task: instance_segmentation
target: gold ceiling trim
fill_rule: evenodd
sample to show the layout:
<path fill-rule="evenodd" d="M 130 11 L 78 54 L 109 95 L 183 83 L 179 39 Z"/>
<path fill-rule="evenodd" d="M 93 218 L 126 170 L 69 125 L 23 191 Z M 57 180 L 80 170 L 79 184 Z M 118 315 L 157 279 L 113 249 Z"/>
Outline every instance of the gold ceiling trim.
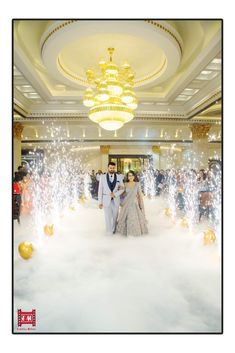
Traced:
<path fill-rule="evenodd" d="M 57 116 L 55 117 L 64 116 L 78 116 L 87 117 L 87 112 L 83 111 L 85 112 L 75 112 L 69 113 L 63 112 L 59 113 L 55 112 L 31 112 L 31 117 L 38 116 Z M 167 114 L 169 113 L 163 114 L 159 114 L 151 112 L 145 113 L 143 113 L 139 112 L 136 117 L 137 118 L 142 119 L 143 116 L 150 117 L 160 118 L 169 117 L 177 117 L 181 120 L 185 120 L 187 119 L 184 114 L 174 113 Z"/>
<path fill-rule="evenodd" d="M 42 54 L 44 46 L 48 40 L 52 35 L 60 30 L 65 27 L 79 21 L 80 20 L 69 20 L 54 28 L 46 37 L 43 42 L 41 46 L 41 54 Z M 176 41 L 179 46 L 182 55 L 182 48 L 180 43 L 176 36 L 167 28 L 155 21 L 149 20 L 144 20 L 145 22 L 155 26 L 166 32 Z M 165 59 L 161 67 L 155 72 L 143 78 L 138 80 L 134 80 L 134 85 L 138 85 L 144 82 L 148 81 L 158 75 L 164 68 L 167 62 L 166 56 Z M 63 66 L 58 56 L 58 63 L 62 71 L 67 75 L 76 80 L 81 82 L 87 86 L 88 85 L 88 81 L 83 79 L 71 72 Z"/>
<path fill-rule="evenodd" d="M 150 121 L 150 119 L 155 119 L 152 121 L 161 120 L 165 120 L 183 122 L 202 122 L 200 121 L 211 123 L 216 123 L 217 121 L 213 120 L 209 117 L 203 117 L 202 115 L 200 120 L 200 115 L 195 114 L 189 117 L 185 117 L 185 115 L 177 113 L 171 114 L 157 114 L 152 112 L 146 113 L 137 112 L 135 120 L 140 120 L 144 121 L 146 120 Z M 34 112 L 27 111 L 20 107 L 18 104 L 14 103 L 14 111 L 20 115 L 19 109 L 25 113 L 24 118 L 29 119 L 39 119 L 45 117 L 49 119 L 53 117 L 58 119 L 63 118 L 70 117 L 74 119 L 87 117 L 87 114 L 83 112 L 65 113 L 61 113 L 45 112 L 41 113 L 37 112 L 33 113 Z M 199 108 L 201 105 L 206 103 L 217 96 L 221 92 L 218 92 L 209 98 L 204 102 L 186 114 L 188 115 L 192 112 Z M 218 100 L 222 98 L 217 98 Z"/>
<path fill-rule="evenodd" d="M 158 123 L 169 122 L 176 122 L 182 124 L 188 124 L 190 120 L 190 124 L 199 123 L 209 123 L 216 124 L 218 120 L 214 120 L 206 118 L 201 119 L 195 116 L 195 119 L 188 120 L 187 118 L 184 118 L 175 114 L 170 117 L 166 115 L 161 115 L 153 116 L 153 114 L 151 115 L 147 115 L 139 117 L 137 115 L 135 118 L 135 122 L 140 122 L 142 121 Z M 49 121 L 55 119 L 55 118 L 59 120 L 66 119 L 76 120 L 78 119 L 82 121 L 87 121 L 87 117 L 85 114 L 81 113 L 60 113 L 62 114 L 54 113 L 34 113 L 30 114 L 29 112 L 30 115 L 22 117 L 22 121 L 28 120 L 32 121 L 33 120 L 37 121 L 37 120 L 41 121 L 42 118 L 46 118 Z M 20 120 L 18 117 L 16 120 Z M 18 113 L 18 111 L 15 112 Z"/>
<path fill-rule="evenodd" d="M 57 32 L 64 27 L 71 24 L 80 21 L 78 20 L 68 20 L 61 24 L 56 27 L 50 32 L 49 33 L 44 40 L 41 46 L 41 54 L 43 51 L 43 49 L 47 41 L 53 34 Z"/>
<path fill-rule="evenodd" d="M 79 77 L 73 73 L 72 73 L 65 68 L 62 64 L 59 57 L 58 58 L 58 64 L 61 70 L 68 76 L 69 76 L 74 79 L 81 82 L 87 86 L 89 85 L 88 81 L 83 79 Z"/>
<path fill-rule="evenodd" d="M 177 43 L 179 47 L 181 54 L 182 56 L 183 51 L 180 41 L 178 39 L 175 34 L 172 33 L 169 29 L 165 27 L 160 23 L 155 20 L 144 20 L 145 22 L 158 28 L 161 30 L 162 30 L 168 33 Z"/>
<path fill-rule="evenodd" d="M 60 68 L 65 74 L 87 86 L 89 86 L 89 82 L 88 81 L 81 78 L 75 74 L 70 72 L 68 69 L 63 66 L 61 62 L 59 56 L 58 59 L 58 64 Z M 137 86 L 142 83 L 148 81 L 159 74 L 165 68 L 167 61 L 166 57 L 161 67 L 156 71 L 154 73 L 147 76 L 143 78 L 138 80 L 134 80 L 134 86 Z"/>
<path fill-rule="evenodd" d="M 159 124 L 166 123 L 170 123 L 174 122 L 176 124 L 188 125 L 189 121 L 184 119 L 178 118 L 149 118 L 145 117 L 137 118 L 136 116 L 135 120 L 135 124 L 137 122 L 141 122 L 146 121 L 146 122 Z M 55 121 L 55 118 L 59 121 L 66 119 L 67 122 L 72 121 L 87 122 L 87 118 L 83 116 L 79 116 L 77 113 L 77 116 L 60 116 L 62 117 L 55 116 L 51 116 L 45 117 L 47 122 L 48 121 Z M 22 120 L 17 119 L 14 121 L 20 121 L 24 122 L 24 124 L 29 122 L 36 121 L 41 121 L 42 117 L 34 116 L 30 116 L 32 117 L 27 117 L 22 119 Z M 204 123 L 210 123 L 216 126 L 216 122 L 213 120 L 206 119 L 208 120 L 194 120 L 190 121 L 190 126 L 191 124 Z"/>

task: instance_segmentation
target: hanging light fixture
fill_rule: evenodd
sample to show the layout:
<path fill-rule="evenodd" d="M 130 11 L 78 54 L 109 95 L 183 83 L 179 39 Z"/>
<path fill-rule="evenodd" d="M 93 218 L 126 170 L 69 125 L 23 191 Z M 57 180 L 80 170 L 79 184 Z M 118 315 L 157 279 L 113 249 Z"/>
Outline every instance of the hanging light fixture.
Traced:
<path fill-rule="evenodd" d="M 89 118 L 103 128 L 107 130 L 116 130 L 122 127 L 126 123 L 130 121 L 134 118 L 134 111 L 137 107 L 137 101 L 136 96 L 133 90 L 133 84 L 134 74 L 129 64 L 126 63 L 119 68 L 113 61 L 112 59 L 114 48 L 108 48 L 109 56 L 109 62 L 100 61 L 99 66 L 101 71 L 101 75 L 96 75 L 92 69 L 88 69 L 86 72 L 88 83 L 92 86 L 86 89 L 83 102 L 86 107 L 90 108 L 89 113 Z"/>

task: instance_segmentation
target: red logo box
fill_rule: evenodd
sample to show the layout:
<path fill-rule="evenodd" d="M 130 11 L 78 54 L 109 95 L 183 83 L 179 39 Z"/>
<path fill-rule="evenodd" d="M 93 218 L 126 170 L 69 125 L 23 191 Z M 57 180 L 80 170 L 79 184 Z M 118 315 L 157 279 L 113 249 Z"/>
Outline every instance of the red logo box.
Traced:
<path fill-rule="evenodd" d="M 35 327 L 36 325 L 36 310 L 34 309 L 30 312 L 24 312 L 20 309 L 18 309 L 18 327 L 22 327 L 20 326 L 27 324 L 27 325 L 31 325 Z"/>

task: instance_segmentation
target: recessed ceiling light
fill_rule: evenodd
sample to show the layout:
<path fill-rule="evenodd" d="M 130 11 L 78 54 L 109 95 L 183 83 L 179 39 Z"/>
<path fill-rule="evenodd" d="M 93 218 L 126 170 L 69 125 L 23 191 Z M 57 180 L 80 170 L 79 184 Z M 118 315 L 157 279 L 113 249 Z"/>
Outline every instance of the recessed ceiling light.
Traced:
<path fill-rule="evenodd" d="M 192 97 L 190 96 L 184 95 L 180 95 L 174 100 L 177 101 L 186 101 L 190 99 Z"/>
<path fill-rule="evenodd" d="M 199 74 L 200 75 L 195 78 L 198 80 L 210 80 L 214 78 L 218 75 L 218 70 L 217 72 L 215 71 L 204 70 Z"/>
<path fill-rule="evenodd" d="M 66 88 L 66 86 L 62 84 L 57 84 L 56 83 L 55 88 L 61 90 L 65 90 Z"/>
<path fill-rule="evenodd" d="M 186 88 L 185 88 L 183 92 L 182 90 L 182 95 L 192 96 L 192 95 L 196 94 L 199 90 L 200 89 Z"/>
<path fill-rule="evenodd" d="M 221 64 L 221 58 L 214 58 L 211 62 L 211 63 L 216 64 Z"/>
<path fill-rule="evenodd" d="M 41 98 L 38 93 L 34 92 L 30 92 L 32 93 L 24 93 L 24 95 L 26 98 L 35 99 Z"/>
<path fill-rule="evenodd" d="M 64 104 L 76 104 L 78 102 L 74 101 L 63 101 Z"/>
<path fill-rule="evenodd" d="M 219 58 L 214 58 L 211 62 L 206 68 L 206 69 L 211 70 L 215 70 L 220 71 L 221 69 L 221 59 Z"/>
<path fill-rule="evenodd" d="M 30 85 L 16 85 L 16 88 L 21 92 L 25 93 L 30 92 L 34 92 L 34 90 L 32 86 Z"/>
<path fill-rule="evenodd" d="M 212 71 L 204 70 L 200 72 L 202 73 L 200 74 L 205 75 L 209 75 L 211 72 Z"/>
<path fill-rule="evenodd" d="M 15 67 L 17 66 L 14 66 L 14 76 L 22 76 L 21 72 Z"/>

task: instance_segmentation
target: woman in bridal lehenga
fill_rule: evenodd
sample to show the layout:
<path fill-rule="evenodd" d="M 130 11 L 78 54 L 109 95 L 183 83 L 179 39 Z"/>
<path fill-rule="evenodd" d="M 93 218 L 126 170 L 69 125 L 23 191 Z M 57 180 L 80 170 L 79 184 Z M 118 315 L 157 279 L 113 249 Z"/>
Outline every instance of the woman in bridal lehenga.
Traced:
<path fill-rule="evenodd" d="M 125 184 L 125 190 L 122 196 L 121 204 L 121 208 L 117 223 L 116 229 L 116 233 L 120 233 L 126 236 L 130 235 L 137 236 L 142 235 L 148 233 L 147 222 L 145 218 L 145 214 L 143 198 L 140 184 L 137 180 L 136 176 L 134 172 L 130 170 L 127 174 L 127 181 Z"/>

